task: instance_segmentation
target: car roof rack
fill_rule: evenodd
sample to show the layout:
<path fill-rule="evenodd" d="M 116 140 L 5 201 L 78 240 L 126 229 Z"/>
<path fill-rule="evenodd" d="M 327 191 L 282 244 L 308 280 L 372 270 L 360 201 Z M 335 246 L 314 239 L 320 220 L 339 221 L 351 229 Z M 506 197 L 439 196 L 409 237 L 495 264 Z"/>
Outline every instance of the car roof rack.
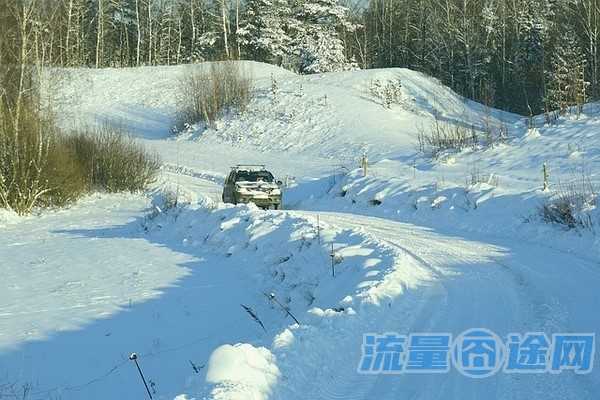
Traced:
<path fill-rule="evenodd" d="M 265 168 L 265 164 L 239 164 L 230 168 L 235 169 L 249 169 L 253 168 L 257 169 L 259 168 L 262 170 L 266 169 Z"/>

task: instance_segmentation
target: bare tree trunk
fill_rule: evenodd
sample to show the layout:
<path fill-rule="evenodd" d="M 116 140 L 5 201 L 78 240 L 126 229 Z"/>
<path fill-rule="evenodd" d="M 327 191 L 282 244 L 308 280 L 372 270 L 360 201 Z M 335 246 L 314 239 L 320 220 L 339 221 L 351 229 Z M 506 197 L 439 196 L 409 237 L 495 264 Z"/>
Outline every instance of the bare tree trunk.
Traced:
<path fill-rule="evenodd" d="M 136 14 L 136 22 L 137 34 L 136 55 L 136 66 L 140 66 L 140 62 L 141 42 L 141 25 L 140 14 L 139 1 L 141 0 L 135 0 Z"/>
<path fill-rule="evenodd" d="M 230 58 L 230 54 L 228 40 L 228 21 L 227 17 L 226 0 L 221 0 L 222 20 L 223 36 L 225 53 L 228 59 Z"/>
<path fill-rule="evenodd" d="M 195 6 L 194 0 L 190 0 L 190 16 L 192 32 L 191 38 L 190 51 L 190 60 L 193 60 L 194 53 L 195 49 L 196 37 L 196 33 L 195 16 L 194 12 Z M 181 29 L 180 31 L 180 39 L 181 37 Z"/>
<path fill-rule="evenodd" d="M 152 0 L 147 0 L 148 15 L 147 27 L 148 25 L 148 64 L 152 66 L 152 55 L 153 39 L 152 34 L 153 36 L 152 29 L 152 10 L 151 4 L 152 6 Z"/>
<path fill-rule="evenodd" d="M 66 61 L 66 65 L 70 65 L 71 60 L 70 59 L 70 35 L 72 27 L 73 2 L 73 0 L 69 0 L 67 15 L 67 23 L 66 36 L 65 43 Z"/>
<path fill-rule="evenodd" d="M 182 26 L 182 22 L 181 18 L 178 18 L 178 41 L 177 50 L 176 63 L 179 64 L 181 59 L 182 35 L 182 30 L 183 32 Z"/>
<path fill-rule="evenodd" d="M 600 36 L 600 1 L 594 0 L 593 9 L 593 17 L 591 23 L 592 27 L 592 38 L 594 38 L 589 41 L 594 43 L 591 45 L 592 57 L 592 80 L 594 83 L 593 96 L 596 97 L 600 94 L 600 83 L 598 80 L 598 70 L 600 66 L 598 66 L 598 40 Z"/>
<path fill-rule="evenodd" d="M 85 25 L 84 23 L 85 19 L 84 13 L 85 14 L 83 7 L 80 11 L 79 18 L 80 19 L 79 26 L 80 37 L 79 38 L 79 54 L 80 62 L 88 64 L 89 62 L 89 56 L 88 52 L 89 50 L 87 44 L 87 35 Z"/>
<path fill-rule="evenodd" d="M 502 62 L 502 68 L 501 77 L 502 91 L 503 101 L 506 102 L 506 85 L 507 65 L 507 61 L 508 63 L 506 52 L 507 46 L 507 42 L 506 37 L 507 39 L 506 25 L 507 27 L 506 18 L 506 6 L 504 2 L 502 2 Z"/>
<path fill-rule="evenodd" d="M 394 23 L 394 19 L 392 9 L 393 9 L 392 4 L 392 0 L 389 0 L 388 11 L 388 18 L 389 16 L 388 25 L 388 31 L 389 35 L 388 40 L 389 66 L 393 65 L 393 37 L 394 31 L 393 27 Z"/>
<path fill-rule="evenodd" d="M 95 62 L 95 66 L 97 69 L 101 65 L 102 47 L 103 39 L 104 31 L 103 33 L 104 26 L 103 28 L 104 20 L 104 0 L 98 0 L 98 6 L 96 18 L 97 19 L 96 52 Z"/>
<path fill-rule="evenodd" d="M 598 85 L 598 40 L 600 32 L 599 33 L 600 2 L 597 0 L 587 0 L 580 3 L 584 9 L 582 12 L 582 16 L 585 34 L 587 36 L 590 67 L 590 75 L 592 87 L 592 94 L 597 95 L 599 90 Z"/>
<path fill-rule="evenodd" d="M 236 30 L 235 34 L 237 49 L 237 58 L 240 59 L 241 57 L 241 51 L 240 42 L 238 39 L 238 34 L 240 27 L 239 23 L 240 19 L 240 0 L 236 0 Z"/>
<path fill-rule="evenodd" d="M 26 69 L 29 64 L 27 59 L 28 53 L 29 40 L 28 24 L 31 22 L 30 19 L 36 4 L 35 0 L 33 0 L 28 6 L 24 5 L 22 6 L 22 10 L 18 10 L 19 14 L 19 30 L 21 42 L 20 44 L 19 67 L 19 80 L 18 89 L 15 106 L 14 123 L 14 137 L 15 143 L 19 143 L 20 124 L 24 90 L 25 92 L 25 87 Z M 15 157 L 18 163 L 19 155 L 17 150 Z"/>
<path fill-rule="evenodd" d="M 0 137 L 7 135 L 2 143 L 3 150 L 0 154 L 0 207 L 8 207 L 21 214 L 29 213 L 41 195 L 47 192 L 46 183 L 41 177 L 46 161 L 48 140 L 43 139 L 42 123 L 38 123 L 39 103 L 37 98 L 44 61 L 54 34 L 53 30 L 47 33 L 47 29 L 54 20 L 54 15 L 47 22 L 35 18 L 39 5 L 37 0 L 31 0 L 27 2 L 11 2 L 7 5 L 8 11 L 3 17 L 3 22 L 7 21 L 7 30 L 2 29 L 4 35 L 7 31 L 14 42 L 13 47 L 4 54 L 0 54 L 0 61 L 6 64 L 3 73 L 8 73 L 12 81 L 0 93 L 0 113 L 4 123 Z M 3 45 L 0 50 L 7 51 Z M 27 126 L 22 121 L 28 121 Z M 13 70 L 16 76 L 12 77 Z"/>
<path fill-rule="evenodd" d="M 132 66 L 131 53 L 131 47 L 129 35 L 129 32 L 125 23 L 123 26 L 123 33 L 125 38 L 126 56 L 126 66 Z"/>
<path fill-rule="evenodd" d="M 172 7 L 169 11 L 168 27 L 167 34 L 167 64 L 171 66 L 171 51 L 172 53 L 171 38 L 172 24 L 173 20 Z"/>

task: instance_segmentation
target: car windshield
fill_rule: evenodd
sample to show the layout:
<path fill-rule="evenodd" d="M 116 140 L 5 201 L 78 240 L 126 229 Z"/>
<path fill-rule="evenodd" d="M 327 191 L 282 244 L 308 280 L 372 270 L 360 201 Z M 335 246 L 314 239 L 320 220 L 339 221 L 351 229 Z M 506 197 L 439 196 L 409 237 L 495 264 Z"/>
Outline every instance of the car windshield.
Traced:
<path fill-rule="evenodd" d="M 238 171 L 236 178 L 236 182 L 256 182 L 260 181 L 267 182 L 273 182 L 274 178 L 270 172 L 266 171 Z"/>

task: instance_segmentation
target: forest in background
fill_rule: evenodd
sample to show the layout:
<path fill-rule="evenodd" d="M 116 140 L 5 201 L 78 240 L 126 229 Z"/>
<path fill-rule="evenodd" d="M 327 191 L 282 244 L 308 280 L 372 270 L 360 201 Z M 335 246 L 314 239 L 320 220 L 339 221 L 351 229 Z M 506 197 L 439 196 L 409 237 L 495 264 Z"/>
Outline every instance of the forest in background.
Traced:
<path fill-rule="evenodd" d="M 302 73 L 316 73 L 361 68 L 407 67 L 434 76 L 464 96 L 495 107 L 527 115 L 553 110 L 566 110 L 571 106 L 598 98 L 600 94 L 599 69 L 600 0 L 372 0 L 367 3 L 346 3 L 341 0 L 4 0 L 0 13 L 0 49 L 22 49 L 33 63 L 65 67 L 127 67 L 147 65 L 166 65 L 228 59 L 246 59 L 272 63 Z"/>

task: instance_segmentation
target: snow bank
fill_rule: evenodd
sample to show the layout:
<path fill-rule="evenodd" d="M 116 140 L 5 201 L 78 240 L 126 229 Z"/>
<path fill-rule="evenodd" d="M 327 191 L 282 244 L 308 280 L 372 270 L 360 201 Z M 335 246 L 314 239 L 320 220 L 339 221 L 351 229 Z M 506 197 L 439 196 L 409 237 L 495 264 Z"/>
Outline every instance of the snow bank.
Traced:
<path fill-rule="evenodd" d="M 416 154 L 405 157 L 385 158 L 371 163 L 367 177 L 354 166 L 347 172 L 339 169 L 337 176 L 326 176 L 317 181 L 304 181 L 286 192 L 287 207 L 325 211 L 339 211 L 377 216 L 424 225 L 447 231 L 460 231 L 495 237 L 514 237 L 600 258 L 600 239 L 594 233 L 594 226 L 600 225 L 600 207 L 588 205 L 584 211 L 591 221 L 592 229 L 580 228 L 567 230 L 565 226 L 544 222 L 540 215 L 540 208 L 551 199 L 573 184 L 575 188 L 590 185 L 596 189 L 600 186 L 600 136 L 593 133 L 600 130 L 600 114 L 597 107 L 590 105 L 586 109 L 588 113 L 578 118 L 562 118 L 554 125 L 539 127 L 528 131 L 524 125 L 516 124 L 511 127 L 512 136 L 508 142 L 489 148 L 470 149 L 446 153 L 435 160 Z M 545 163 L 549 172 L 549 191 L 543 191 L 543 167 Z"/>
<path fill-rule="evenodd" d="M 252 204 L 235 206 L 219 204 L 207 208 L 205 200 L 190 204 L 183 204 L 160 213 L 152 212 L 144 222 L 144 228 L 153 240 L 167 240 L 181 243 L 190 253 L 208 248 L 229 258 L 240 259 L 239 272 L 249 278 L 259 294 L 273 293 L 293 310 L 305 311 L 314 306 L 326 309 L 347 305 L 348 294 L 374 302 L 386 297 L 394 297 L 398 293 L 377 292 L 374 287 L 363 285 L 364 280 L 372 281 L 369 275 L 380 274 L 380 279 L 393 272 L 395 255 L 370 237 L 361 234 L 360 228 L 344 229 L 322 223 L 318 225 L 316 218 L 288 212 L 265 212 Z M 330 256 L 332 243 L 335 247 L 337 279 L 331 277 Z"/>
<path fill-rule="evenodd" d="M 162 212 L 176 206 L 183 206 L 195 204 L 199 204 L 204 207 L 210 208 L 215 206 L 214 202 L 206 196 L 196 192 L 184 185 L 171 181 L 173 180 L 164 179 L 158 183 L 150 194 L 152 199 L 151 204 L 154 209 L 159 212 Z"/>
<path fill-rule="evenodd" d="M 472 185 L 458 182 L 444 181 L 415 180 L 403 174 L 389 176 L 389 171 L 374 175 L 381 170 L 377 165 L 372 167 L 373 175 L 363 178 L 362 171 L 356 170 L 343 177 L 337 176 L 337 183 L 312 198 L 305 197 L 302 185 L 290 190 L 286 195 L 292 207 L 317 211 L 335 211 L 374 216 L 427 226 L 446 232 L 453 231 L 468 235 L 474 234 L 490 238 L 499 237 L 512 238 L 517 237 L 530 243 L 541 243 L 556 248 L 600 258 L 600 238 L 595 233 L 595 228 L 600 222 L 600 208 L 592 205 L 578 214 L 586 213 L 582 218 L 590 218 L 591 228 L 578 227 L 574 229 L 544 221 L 540 214 L 540 208 L 556 194 L 552 191 L 545 192 L 538 188 L 520 192 L 519 188 L 493 185 L 483 182 Z"/>
<path fill-rule="evenodd" d="M 212 398 L 216 400 L 245 400 L 249 399 L 260 400 L 268 399 L 273 386 L 280 377 L 280 372 L 276 365 L 274 357 L 270 351 L 263 347 L 255 347 L 246 343 L 233 345 L 224 345 L 216 349 L 212 354 L 209 360 L 206 381 L 215 385 L 211 393 Z"/>
<path fill-rule="evenodd" d="M 14 211 L 10 210 L 2 209 L 0 207 L 0 228 L 11 224 L 17 223 L 20 218 Z"/>
<path fill-rule="evenodd" d="M 267 399 L 277 387 L 282 374 L 279 364 L 283 359 L 288 375 L 294 369 L 292 361 L 285 361 L 287 357 L 298 357 L 298 351 L 310 351 L 306 356 L 302 355 L 302 363 L 325 352 L 327 344 L 338 334 L 346 338 L 343 345 L 353 346 L 354 336 L 363 330 L 359 326 L 382 310 L 406 291 L 431 278 L 430 274 L 414 264 L 411 258 L 390 249 L 371 237 L 362 233 L 359 225 L 341 228 L 321 221 L 317 224 L 316 216 L 284 211 L 272 212 L 260 210 L 253 205 L 227 206 L 220 203 L 216 208 L 208 209 L 197 204 L 190 204 L 168 210 L 145 222 L 149 238 L 160 242 L 162 237 L 182 245 L 188 252 L 209 251 L 220 254 L 236 266 L 236 272 L 253 295 L 244 300 L 265 325 L 265 331 L 240 308 L 236 323 L 237 329 L 248 329 L 261 337 L 254 342 L 223 345 L 214 350 L 207 365 L 206 380 L 208 386 L 197 390 L 189 389 L 188 396 L 218 400 L 243 399 Z M 300 321 L 300 326 L 277 304 L 268 298 L 271 294 Z M 330 252 L 333 244 L 335 254 L 335 277 L 332 276 Z"/>

